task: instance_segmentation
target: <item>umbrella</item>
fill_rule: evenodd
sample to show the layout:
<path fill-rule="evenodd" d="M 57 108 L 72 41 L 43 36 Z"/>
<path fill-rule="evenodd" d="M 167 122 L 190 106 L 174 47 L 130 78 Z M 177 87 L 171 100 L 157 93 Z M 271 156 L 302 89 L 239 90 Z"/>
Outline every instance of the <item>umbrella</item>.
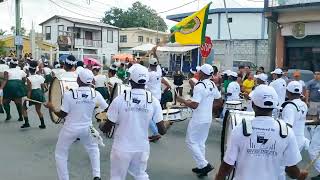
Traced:
<path fill-rule="evenodd" d="M 83 61 L 85 65 L 97 66 L 101 66 L 101 63 L 97 60 L 93 58 L 88 57 L 84 57 Z"/>
<path fill-rule="evenodd" d="M 124 61 L 128 59 L 130 61 L 128 62 L 133 61 L 133 55 L 131 54 L 117 54 L 113 56 L 112 57 L 113 60 L 117 60 Z"/>
<path fill-rule="evenodd" d="M 59 59 L 60 63 L 61 61 L 64 62 L 65 62 L 66 58 L 70 55 L 68 54 L 64 54 L 60 56 Z"/>

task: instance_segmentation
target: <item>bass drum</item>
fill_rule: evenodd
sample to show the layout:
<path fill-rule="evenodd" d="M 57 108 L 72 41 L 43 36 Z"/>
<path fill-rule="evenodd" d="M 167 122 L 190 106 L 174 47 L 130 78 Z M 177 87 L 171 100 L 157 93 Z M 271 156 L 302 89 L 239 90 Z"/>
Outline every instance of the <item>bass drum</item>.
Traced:
<path fill-rule="evenodd" d="M 121 94 L 122 94 L 126 91 L 124 90 L 131 90 L 131 86 L 124 84 L 117 84 L 117 82 L 114 86 L 114 88 L 112 90 L 111 94 L 110 103 L 118 96 Z"/>
<path fill-rule="evenodd" d="M 250 120 L 252 120 L 254 117 L 254 112 L 241 111 L 237 110 L 227 110 L 225 116 L 223 120 L 223 124 L 221 138 L 221 162 L 223 159 L 224 155 L 227 148 L 227 145 L 232 131 L 237 125 L 241 124 L 243 119 Z M 234 175 L 234 170 L 231 174 L 230 172 L 230 176 L 225 179 L 229 180 L 233 179 Z"/>
<path fill-rule="evenodd" d="M 49 91 L 49 100 L 53 105 L 55 107 L 59 109 L 61 109 L 60 108 L 62 104 L 62 100 L 63 94 L 67 91 L 71 89 L 78 88 L 77 79 L 75 78 L 65 78 L 67 77 L 59 79 L 58 78 L 54 78 L 50 86 Z M 56 124 L 63 123 L 64 121 L 64 119 L 59 118 L 51 111 L 49 111 L 50 119 L 51 117 L 52 122 Z"/>

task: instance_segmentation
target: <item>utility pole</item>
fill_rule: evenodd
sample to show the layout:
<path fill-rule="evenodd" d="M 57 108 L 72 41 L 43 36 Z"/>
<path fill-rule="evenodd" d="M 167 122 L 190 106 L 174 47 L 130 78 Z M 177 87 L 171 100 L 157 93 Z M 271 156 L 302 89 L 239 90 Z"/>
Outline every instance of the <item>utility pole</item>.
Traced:
<path fill-rule="evenodd" d="M 21 25 L 20 10 L 20 1 L 22 0 L 15 0 L 15 10 L 16 24 L 15 33 L 16 37 L 19 37 L 21 34 Z M 23 45 L 16 44 L 16 57 L 19 58 L 22 54 L 22 50 L 21 46 Z"/>

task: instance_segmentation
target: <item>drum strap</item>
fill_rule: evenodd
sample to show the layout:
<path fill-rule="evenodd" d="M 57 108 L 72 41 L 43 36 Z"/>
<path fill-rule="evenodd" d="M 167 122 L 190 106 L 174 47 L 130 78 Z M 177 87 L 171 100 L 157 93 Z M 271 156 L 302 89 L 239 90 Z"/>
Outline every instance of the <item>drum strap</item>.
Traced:
<path fill-rule="evenodd" d="M 96 97 L 96 90 L 94 88 L 90 88 L 91 92 L 91 97 L 94 98 Z"/>
<path fill-rule="evenodd" d="M 126 90 L 124 91 L 125 95 L 125 100 L 126 102 L 130 102 L 131 98 L 131 91 L 130 90 Z M 151 92 L 147 91 L 146 92 L 146 97 L 147 103 L 152 103 L 152 96 Z"/>
<path fill-rule="evenodd" d="M 243 129 L 243 135 L 247 137 L 251 135 L 253 131 L 252 125 L 251 121 L 244 118 L 242 119 Z"/>
<path fill-rule="evenodd" d="M 284 102 L 281 106 L 282 108 L 281 113 L 282 111 L 286 105 L 290 104 L 294 105 L 298 112 L 300 112 L 300 111 L 298 107 L 294 102 L 290 101 L 288 101 Z"/>
<path fill-rule="evenodd" d="M 72 93 L 74 99 L 78 99 L 78 90 L 70 89 L 70 90 Z M 96 93 L 95 89 L 91 88 L 90 87 L 91 97 L 91 98 L 95 98 L 96 97 Z"/>
<path fill-rule="evenodd" d="M 288 136 L 288 128 L 286 123 L 282 121 L 278 120 L 277 121 L 280 127 L 280 137 L 285 138 Z"/>
<path fill-rule="evenodd" d="M 152 96 L 151 92 L 147 91 L 146 92 L 147 103 L 152 103 Z"/>

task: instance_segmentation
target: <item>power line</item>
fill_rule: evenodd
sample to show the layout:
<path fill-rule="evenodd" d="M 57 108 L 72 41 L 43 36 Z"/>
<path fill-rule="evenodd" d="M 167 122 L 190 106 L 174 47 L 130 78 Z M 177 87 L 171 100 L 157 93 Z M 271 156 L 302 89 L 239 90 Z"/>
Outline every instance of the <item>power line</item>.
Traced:
<path fill-rule="evenodd" d="M 52 0 L 49 0 L 49 1 L 59 7 L 72 13 L 75 14 L 85 17 L 95 19 L 101 20 L 103 18 L 99 18 L 91 16 L 84 15 L 77 12 L 64 7 L 60 5 Z"/>
<path fill-rule="evenodd" d="M 190 2 L 189 2 L 174 8 L 159 12 L 157 13 L 160 14 L 165 13 L 173 10 L 178 9 L 185 6 L 195 2 L 199 0 L 194 0 Z"/>

